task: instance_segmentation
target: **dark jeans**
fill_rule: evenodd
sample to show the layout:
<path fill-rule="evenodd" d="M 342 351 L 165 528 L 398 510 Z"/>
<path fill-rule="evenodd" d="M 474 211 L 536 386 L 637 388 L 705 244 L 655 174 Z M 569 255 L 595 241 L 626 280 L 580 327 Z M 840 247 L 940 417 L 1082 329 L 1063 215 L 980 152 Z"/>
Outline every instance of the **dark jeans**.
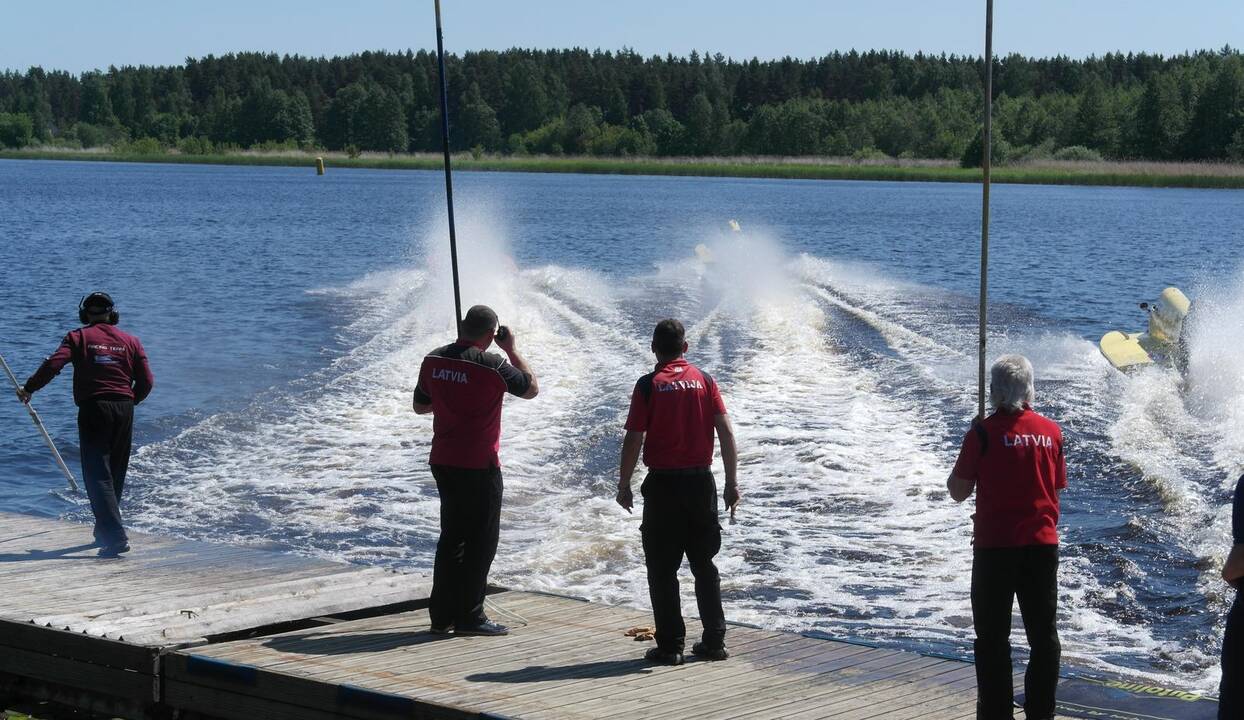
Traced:
<path fill-rule="evenodd" d="M 971 599 L 976 638 L 974 645 L 978 693 L 977 716 L 978 720 L 1012 719 L 1013 691 L 1010 637 L 1013 598 L 1017 597 L 1030 649 L 1030 659 L 1025 676 L 1025 710 L 1027 718 L 1044 718 L 1053 716 L 1061 653 L 1061 646 L 1056 629 L 1058 545 L 1036 545 L 1023 547 L 978 549 L 974 552 Z"/>
<path fill-rule="evenodd" d="M 1218 716 L 1220 720 L 1238 720 L 1244 716 L 1244 592 L 1237 592 L 1236 598 L 1229 613 L 1224 634 L 1222 650 L 1222 677 L 1219 694 L 1219 712 Z"/>
<path fill-rule="evenodd" d="M 677 574 L 685 554 L 695 580 L 695 591 L 703 629 L 702 641 L 711 648 L 723 646 L 726 627 L 720 592 L 719 573 L 712 560 L 719 550 L 721 541 L 715 480 L 708 468 L 697 471 L 650 471 L 640 488 L 644 501 L 641 533 L 655 623 L 655 637 L 658 647 L 667 651 L 680 652 L 684 650 L 686 629 L 681 613 L 680 592 Z"/>
<path fill-rule="evenodd" d="M 80 439 L 80 453 L 83 481 L 95 519 L 95 540 L 104 545 L 118 545 L 128 542 L 119 507 L 131 453 L 134 403 L 131 399 L 88 399 L 79 406 L 78 423 Z"/>
<path fill-rule="evenodd" d="M 487 620 L 484 610 L 487 578 L 498 545 L 503 486 L 500 468 L 472 469 L 433 465 L 431 469 L 436 482 L 441 501 L 440 516 L 441 531 L 437 546 L 429 611 L 433 627 L 455 626 L 461 628 L 477 625 Z"/>

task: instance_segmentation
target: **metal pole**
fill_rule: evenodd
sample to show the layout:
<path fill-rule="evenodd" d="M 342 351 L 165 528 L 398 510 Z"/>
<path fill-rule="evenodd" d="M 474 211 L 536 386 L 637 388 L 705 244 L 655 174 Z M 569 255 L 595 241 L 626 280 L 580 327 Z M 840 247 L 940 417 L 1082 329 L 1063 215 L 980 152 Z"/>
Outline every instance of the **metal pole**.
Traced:
<path fill-rule="evenodd" d="M 987 299 L 990 193 L 991 159 L 992 151 L 991 136 L 992 82 L 992 44 L 993 0 L 986 0 L 985 57 L 985 73 L 984 86 L 985 108 L 983 132 L 982 163 L 983 178 L 982 193 L 981 242 L 979 310 L 978 412 L 978 417 L 983 419 L 985 415 L 985 389 L 987 322 Z"/>
<path fill-rule="evenodd" d="M 33 406 L 28 402 L 23 403 L 35 425 L 41 434 L 46 444 L 51 451 L 58 466 L 66 478 L 72 491 L 78 492 L 79 488 L 73 475 L 67 466 Z M 16 390 L 22 387 L 1 354 L 0 354 L 0 364 Z"/>
<path fill-rule="evenodd" d="M 438 66 L 440 81 L 440 96 L 442 140 L 448 213 L 448 221 L 454 294 L 456 329 L 461 332 L 462 316 L 454 215 L 449 138 L 449 128 L 447 98 L 447 80 L 445 71 L 440 0 L 434 0 L 435 8 L 438 60 Z"/>

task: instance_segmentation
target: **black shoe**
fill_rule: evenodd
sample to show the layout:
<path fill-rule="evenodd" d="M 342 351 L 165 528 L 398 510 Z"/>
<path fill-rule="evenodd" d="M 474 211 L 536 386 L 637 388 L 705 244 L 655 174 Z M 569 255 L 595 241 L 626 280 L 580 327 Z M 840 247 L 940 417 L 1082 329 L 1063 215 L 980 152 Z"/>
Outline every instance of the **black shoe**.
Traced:
<path fill-rule="evenodd" d="M 429 632 L 435 635 L 449 635 L 453 634 L 454 628 L 454 624 L 447 624 L 449 625 L 439 626 L 433 625 L 430 627 Z"/>
<path fill-rule="evenodd" d="M 721 661 L 726 660 L 729 656 L 729 651 L 723 646 L 709 646 L 702 642 L 697 642 L 693 646 L 691 651 L 693 655 L 706 660 L 717 661 Z"/>
<path fill-rule="evenodd" d="M 121 554 L 129 552 L 131 549 L 127 541 L 122 543 L 113 545 L 105 545 L 98 551 L 98 557 L 105 558 L 118 558 Z"/>
<path fill-rule="evenodd" d="M 675 666 L 683 664 L 684 660 L 683 654 L 679 652 L 664 650 L 658 647 L 654 647 L 649 649 L 645 654 L 644 659 L 651 663 Z"/>
<path fill-rule="evenodd" d="M 508 635 L 509 631 L 508 627 L 489 620 L 486 620 L 478 624 L 465 627 L 455 627 L 454 632 L 455 635 L 489 636 L 499 636 Z"/>

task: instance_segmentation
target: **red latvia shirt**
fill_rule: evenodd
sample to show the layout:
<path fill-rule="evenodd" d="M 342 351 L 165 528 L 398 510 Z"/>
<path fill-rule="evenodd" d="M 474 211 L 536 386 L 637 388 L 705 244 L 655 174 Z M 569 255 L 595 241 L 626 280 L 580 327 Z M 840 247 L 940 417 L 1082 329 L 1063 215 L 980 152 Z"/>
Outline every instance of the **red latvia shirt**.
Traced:
<path fill-rule="evenodd" d="M 1061 430 L 1057 424 L 1032 410 L 1026 409 L 1016 413 L 998 411 L 967 432 L 953 471 L 954 476 L 975 481 L 976 502 L 974 544 L 975 548 L 994 548 L 1058 544 L 1059 490 L 1067 486 L 1066 467 Z"/>
<path fill-rule="evenodd" d="M 473 469 L 500 467 L 499 455 L 502 403 L 506 393 L 521 396 L 530 388 L 531 377 L 516 368 L 498 355 L 485 352 L 467 341 L 459 341 L 437 349 L 424 358 L 414 396 L 415 403 L 433 406 L 433 438 L 430 455 L 430 464 Z"/>
<path fill-rule="evenodd" d="M 650 470 L 704 468 L 711 467 L 714 447 L 715 415 L 726 415 L 726 409 L 714 380 L 681 357 L 670 362 L 658 364 L 654 372 L 640 378 L 634 390 L 625 429 L 634 432 L 646 432 L 643 448 L 643 462 Z"/>

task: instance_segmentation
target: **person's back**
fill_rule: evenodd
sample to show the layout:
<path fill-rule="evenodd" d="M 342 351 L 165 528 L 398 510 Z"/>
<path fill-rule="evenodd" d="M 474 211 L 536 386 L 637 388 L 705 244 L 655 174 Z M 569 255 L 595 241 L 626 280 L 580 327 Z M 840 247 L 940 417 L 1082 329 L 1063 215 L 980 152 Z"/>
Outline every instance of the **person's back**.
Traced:
<path fill-rule="evenodd" d="M 682 357 L 662 364 L 637 382 L 635 392 L 644 402 L 633 403 L 627 426 L 645 429 L 643 463 L 650 469 L 670 469 L 708 467 L 712 462 L 714 444 L 715 416 L 725 412 L 714 380 Z"/>
<path fill-rule="evenodd" d="M 56 351 L 32 374 L 18 394 L 25 401 L 55 378 L 67 363 L 73 363 L 73 398 L 79 408 L 78 422 L 83 480 L 96 521 L 94 534 L 103 556 L 116 556 L 129 550 L 128 536 L 124 529 L 119 507 L 131 453 L 134 406 L 146 399 L 155 384 L 146 353 L 138 338 L 115 327 L 120 318 L 108 293 L 96 292 L 83 298 L 79 305 L 79 318 L 86 326 L 67 333 Z"/>
<path fill-rule="evenodd" d="M 413 408 L 417 414 L 433 414 L 433 435 L 429 462 L 441 502 L 441 531 L 437 546 L 429 611 L 433 632 L 466 635 L 504 635 L 509 629 L 489 620 L 484 611 L 487 576 L 498 545 L 503 483 L 499 454 L 502 403 L 506 392 L 529 400 L 538 394 L 538 383 L 528 364 L 515 348 L 515 338 L 487 306 L 478 305 L 470 308 L 460 325 L 458 341 L 436 349 L 423 359 L 413 397 Z M 510 358 L 509 364 L 496 355 L 484 351 L 495 341 Z"/>
<path fill-rule="evenodd" d="M 946 483 L 952 499 L 963 502 L 976 491 L 971 584 L 978 719 L 999 720 L 1012 718 L 1013 695 L 1010 635 L 1013 604 L 1018 599 L 1031 652 L 1025 676 L 1025 717 L 1040 720 L 1053 718 L 1061 652 L 1057 629 L 1057 593 L 1059 493 L 1067 484 L 1062 433 L 1057 424 L 1030 409 L 1035 398 L 1032 363 L 1020 355 L 1000 357 L 991 370 L 990 396 L 995 414 L 974 423 L 965 435 L 955 466 Z"/>
<path fill-rule="evenodd" d="M 685 330 L 679 321 L 667 318 L 656 325 L 651 348 L 659 361 L 654 371 L 641 377 L 635 386 L 625 427 L 617 502 L 629 512 L 633 506 L 631 478 L 641 453 L 649 471 L 640 490 L 644 498 L 641 533 L 658 644 L 644 656 L 653 663 L 682 664 L 686 632 L 680 606 L 677 573 L 685 554 L 696 582 L 696 596 L 704 631 L 701 641 L 693 645 L 692 652 L 705 659 L 724 660 L 729 656 L 725 646 L 726 624 L 721 602 L 719 575 L 712 559 L 720 549 L 721 538 L 715 480 L 711 470 L 715 432 L 721 443 L 726 478 L 723 498 L 731 510 L 739 499 L 736 476 L 737 454 L 731 425 L 715 381 L 686 360 Z"/>
<path fill-rule="evenodd" d="M 960 477 L 975 477 L 977 481 L 974 544 L 976 548 L 1058 544 L 1059 490 L 1066 486 L 1062 433 L 1056 423 L 1028 408 L 1015 412 L 997 411 L 982 422 L 967 436 L 963 456 L 955 471 Z"/>
<path fill-rule="evenodd" d="M 431 464 L 470 468 L 484 468 L 499 464 L 499 452 L 503 398 L 508 391 L 520 395 L 526 392 L 529 381 L 498 355 L 486 352 L 471 343 L 456 342 L 433 350 L 425 359 L 420 370 L 419 387 L 426 389 L 433 411 L 433 439 L 430 457 Z"/>

